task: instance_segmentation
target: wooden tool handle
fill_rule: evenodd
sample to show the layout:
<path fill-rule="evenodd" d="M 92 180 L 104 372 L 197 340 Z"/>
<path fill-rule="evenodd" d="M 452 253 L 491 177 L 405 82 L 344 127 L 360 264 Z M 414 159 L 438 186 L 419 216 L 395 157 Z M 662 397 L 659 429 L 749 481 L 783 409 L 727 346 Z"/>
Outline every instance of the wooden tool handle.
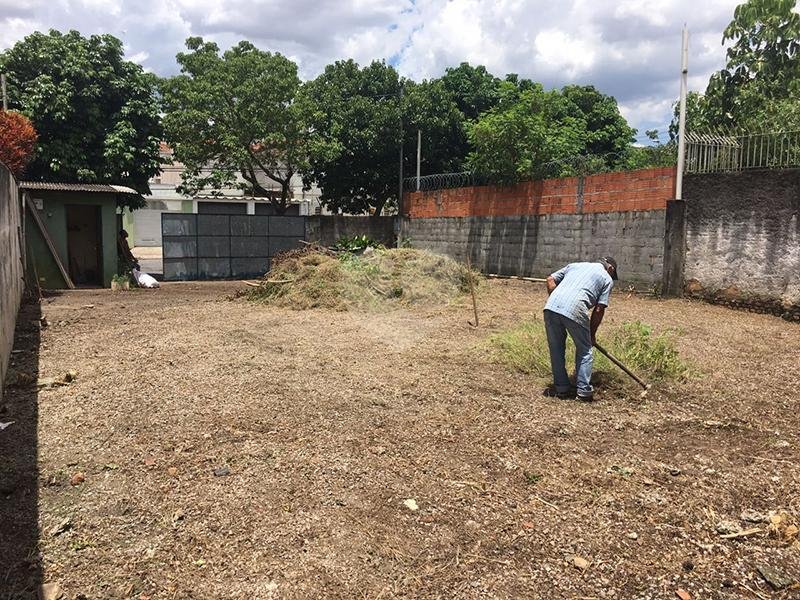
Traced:
<path fill-rule="evenodd" d="M 620 368 L 646 390 L 650 387 L 630 370 L 621 362 L 604 349 L 599 343 L 595 342 L 595 347 L 604 355 L 616 365 Z"/>

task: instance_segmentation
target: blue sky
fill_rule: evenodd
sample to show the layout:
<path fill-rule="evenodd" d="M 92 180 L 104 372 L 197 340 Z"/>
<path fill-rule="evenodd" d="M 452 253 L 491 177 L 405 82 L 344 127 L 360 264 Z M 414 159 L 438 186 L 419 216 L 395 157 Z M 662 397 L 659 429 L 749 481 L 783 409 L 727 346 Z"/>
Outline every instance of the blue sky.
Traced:
<path fill-rule="evenodd" d="M 624 114 L 643 136 L 645 128 L 665 129 L 678 88 L 680 29 L 685 21 L 690 29 L 690 89 L 704 90 L 709 74 L 723 65 L 725 56 L 720 37 L 739 0 L 493 0 L 135 0 L 0 0 L 0 50 L 36 30 L 75 28 L 85 34 L 107 32 L 124 40 L 128 57 L 162 76 L 176 72 L 175 54 L 182 49 L 185 38 L 196 34 L 216 41 L 224 47 L 246 38 L 264 49 L 282 52 L 297 62 L 303 77 L 313 77 L 330 61 L 352 57 L 362 64 L 376 58 L 390 60 L 403 75 L 416 79 L 434 77 L 463 61 L 485 65 L 499 77 L 511 71 L 553 87 L 571 83 L 591 84 L 616 97 Z"/>

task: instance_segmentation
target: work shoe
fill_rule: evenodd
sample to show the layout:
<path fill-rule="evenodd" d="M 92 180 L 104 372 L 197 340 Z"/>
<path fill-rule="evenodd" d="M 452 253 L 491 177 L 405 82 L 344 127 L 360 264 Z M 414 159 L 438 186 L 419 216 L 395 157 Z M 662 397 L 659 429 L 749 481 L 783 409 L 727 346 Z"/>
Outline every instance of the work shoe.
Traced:
<path fill-rule="evenodd" d="M 557 392 L 554 386 L 550 386 L 543 391 L 543 396 L 556 398 L 563 399 L 573 399 L 577 393 L 574 387 L 564 392 Z"/>
<path fill-rule="evenodd" d="M 576 394 L 575 399 L 576 400 L 582 402 L 590 402 L 594 401 L 593 394 L 586 395 Z"/>

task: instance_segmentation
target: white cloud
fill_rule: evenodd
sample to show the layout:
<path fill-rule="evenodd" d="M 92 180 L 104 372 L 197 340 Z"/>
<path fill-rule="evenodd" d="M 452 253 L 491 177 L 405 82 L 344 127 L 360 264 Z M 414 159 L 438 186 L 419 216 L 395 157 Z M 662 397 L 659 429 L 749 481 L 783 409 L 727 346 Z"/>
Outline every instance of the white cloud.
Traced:
<path fill-rule="evenodd" d="M 536 37 L 534 43 L 536 50 L 536 62 L 551 72 L 562 72 L 571 80 L 590 71 L 596 63 L 597 54 L 596 47 L 593 43 L 585 38 L 571 35 L 559 29 L 547 29 L 539 33 Z"/>
<path fill-rule="evenodd" d="M 334 60 L 352 57 L 362 64 L 374 59 L 386 59 L 397 65 L 402 74 L 417 79 L 439 76 L 445 68 L 465 61 L 483 65 L 499 76 L 511 71 L 553 87 L 569 83 L 592 84 L 617 98 L 627 118 L 639 129 L 662 127 L 669 121 L 671 104 L 677 95 L 680 28 L 686 20 L 692 33 L 690 52 L 690 87 L 703 90 L 709 74 L 725 63 L 721 36 L 739 0 L 468 0 L 0 0 L 0 50 L 35 30 L 76 28 L 85 34 L 108 32 L 124 40 L 127 55 L 155 73 L 170 74 L 178 70 L 174 58 L 189 35 L 201 35 L 225 47 L 247 38 L 263 49 L 282 52 L 297 62 L 303 77 L 313 77 Z"/>

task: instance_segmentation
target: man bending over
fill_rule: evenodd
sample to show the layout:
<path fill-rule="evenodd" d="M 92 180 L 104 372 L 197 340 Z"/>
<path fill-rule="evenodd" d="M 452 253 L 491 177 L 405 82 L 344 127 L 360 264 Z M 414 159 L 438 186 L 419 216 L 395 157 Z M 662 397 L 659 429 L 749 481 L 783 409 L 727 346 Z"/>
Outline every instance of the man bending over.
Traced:
<path fill-rule="evenodd" d="M 618 279 L 616 261 L 611 257 L 604 257 L 595 262 L 571 263 L 546 278 L 549 297 L 544 309 L 544 320 L 554 381 L 555 395 L 561 398 L 574 398 L 577 391 L 577 400 L 590 401 L 594 398 L 591 380 L 593 359 L 592 348 L 595 343 L 595 335 L 601 323 L 608 303 L 614 280 Z M 575 365 L 577 389 L 571 387 L 565 365 L 566 338 L 568 332 L 576 347 Z M 590 317 L 589 309 L 593 309 Z"/>

